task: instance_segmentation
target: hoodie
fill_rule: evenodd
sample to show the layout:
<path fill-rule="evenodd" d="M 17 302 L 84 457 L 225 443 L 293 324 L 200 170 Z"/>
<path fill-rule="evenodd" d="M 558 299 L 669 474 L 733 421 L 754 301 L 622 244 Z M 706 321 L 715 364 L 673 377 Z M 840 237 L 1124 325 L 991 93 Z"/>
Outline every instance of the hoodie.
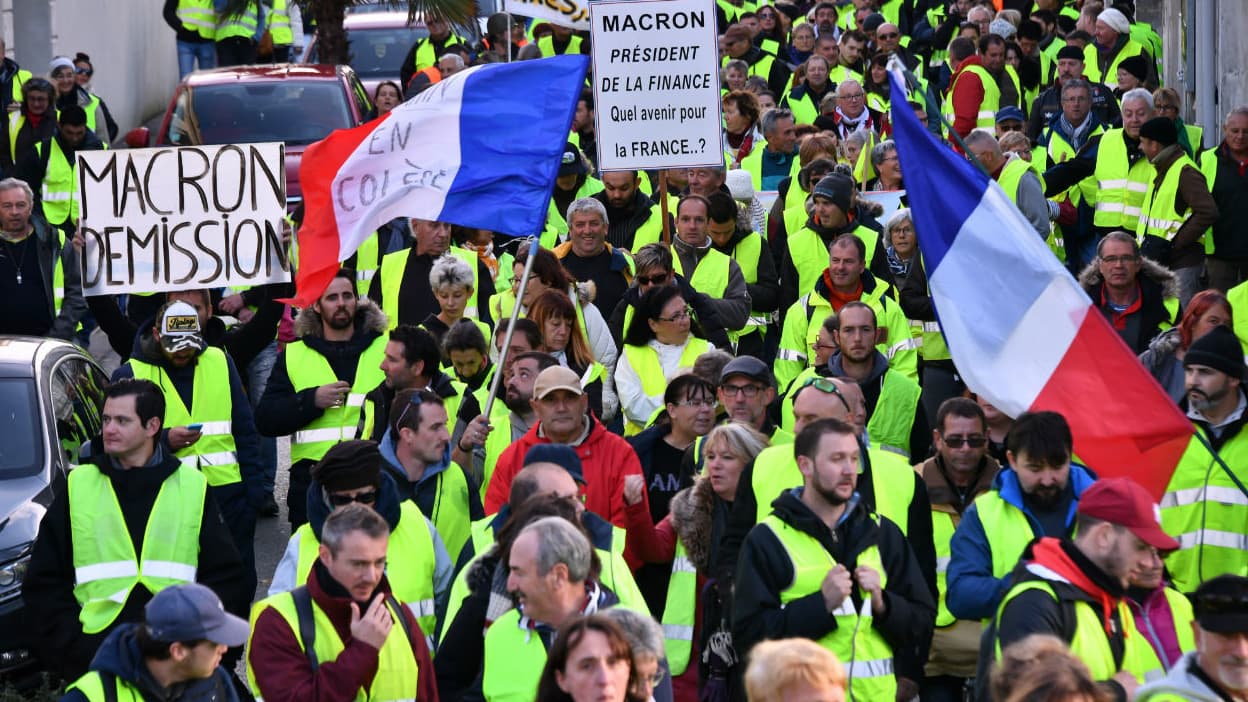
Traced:
<path fill-rule="evenodd" d="M 881 352 L 873 350 L 873 364 L 871 372 L 867 377 L 857 382 L 864 396 L 868 421 L 873 417 L 881 398 L 885 374 L 889 371 L 889 361 Z M 931 444 L 931 439 L 926 416 L 922 403 L 916 401 L 908 444 L 909 453 L 907 457 L 913 460 L 928 455 Z M 831 377 L 850 379 L 843 367 L 843 354 L 838 349 L 829 360 L 828 365 Z"/>
<path fill-rule="evenodd" d="M 1140 360 L 1176 404 L 1182 401 L 1186 393 L 1184 367 L 1176 354 L 1181 345 L 1181 334 L 1178 327 L 1172 327 L 1157 335 L 1150 341 L 1146 350 L 1138 356 Z"/>
<path fill-rule="evenodd" d="M 883 591 L 886 611 L 873 617 L 872 625 L 893 649 L 897 676 L 921 681 L 926 655 L 916 656 L 919 647 L 930 639 L 936 612 L 935 602 L 907 540 L 896 525 L 884 517 L 872 517 L 855 494 L 840 521 L 831 530 L 801 499 L 802 488 L 795 488 L 779 496 L 772 504 L 774 515 L 793 528 L 813 537 L 824 546 L 832 560 L 852 571 L 857 567 L 859 555 L 870 546 L 878 546 L 887 581 Z M 761 640 L 800 637 L 816 640 L 838 628 L 837 618 L 829 613 L 820 590 L 781 605 L 780 595 L 796 577 L 790 556 L 770 526 L 755 526 L 743 542 L 737 566 L 732 617 L 733 642 L 737 651 L 745 653 Z M 850 594 L 857 612 L 863 604 L 859 588 Z M 850 652 L 837 652 L 845 658 Z"/>
<path fill-rule="evenodd" d="M 165 688 L 156 681 L 148 670 L 136 639 L 137 624 L 125 624 L 114 629 L 103 642 L 91 663 L 90 670 L 99 673 L 102 678 L 112 677 L 137 689 L 143 702 L 238 702 L 238 696 L 229 672 L 219 665 L 208 678 L 190 680 Z M 87 696 L 77 689 L 71 689 L 61 698 L 61 702 L 88 702 Z"/>

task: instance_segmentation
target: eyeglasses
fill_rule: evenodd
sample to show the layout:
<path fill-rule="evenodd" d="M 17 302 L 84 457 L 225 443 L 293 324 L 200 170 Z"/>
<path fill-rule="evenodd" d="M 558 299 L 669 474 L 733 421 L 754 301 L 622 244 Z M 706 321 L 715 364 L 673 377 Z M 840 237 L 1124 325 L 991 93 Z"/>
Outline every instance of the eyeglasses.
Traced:
<path fill-rule="evenodd" d="M 657 321 L 666 322 L 677 322 L 686 320 L 691 318 L 692 314 L 692 309 L 687 305 L 683 310 L 674 314 L 670 317 L 664 317 L 660 316 L 655 318 Z"/>
<path fill-rule="evenodd" d="M 378 490 L 370 490 L 372 491 L 363 492 L 352 495 L 348 494 L 324 492 L 326 500 L 332 507 L 343 507 L 356 502 L 366 505 L 371 505 L 375 503 L 378 495 Z"/>
<path fill-rule="evenodd" d="M 74 71 L 69 69 L 65 69 L 63 70 L 59 70 L 51 74 L 53 79 L 62 78 L 66 78 L 74 76 Z"/>
<path fill-rule="evenodd" d="M 641 285 L 648 285 L 652 284 L 657 285 L 663 285 L 667 283 L 670 278 L 670 273 L 662 273 L 650 276 L 638 275 L 633 278 Z"/>
<path fill-rule="evenodd" d="M 724 395 L 730 398 L 740 394 L 749 399 L 756 397 L 764 388 L 758 385 L 751 384 L 743 385 L 722 384 L 720 388 Z"/>
<path fill-rule="evenodd" d="M 688 399 L 674 403 L 676 406 L 683 407 L 708 408 L 714 407 L 718 404 L 716 399 L 703 398 L 701 399 Z"/>
<path fill-rule="evenodd" d="M 1082 95 L 1076 96 L 1064 96 L 1060 99 L 1062 103 L 1073 104 L 1077 104 L 1087 102 L 1091 99 L 1088 96 Z"/>
<path fill-rule="evenodd" d="M 79 67 L 75 69 L 75 73 L 80 75 L 93 76 L 93 69 L 89 68 L 83 68 Z"/>
<path fill-rule="evenodd" d="M 865 93 L 860 92 L 846 95 L 838 95 L 837 98 L 839 100 L 849 100 L 847 101 L 861 100 L 865 97 Z"/>
<path fill-rule="evenodd" d="M 660 685 L 661 685 L 667 674 L 666 670 L 661 666 L 652 675 L 642 680 L 642 682 L 648 685 L 652 690 Z"/>
<path fill-rule="evenodd" d="M 1176 113 L 1179 111 L 1179 107 L 1176 105 L 1155 105 L 1155 110 L 1158 112 L 1172 112 Z"/>
<path fill-rule="evenodd" d="M 971 448 L 981 448 L 987 444 L 987 438 L 983 435 L 975 434 L 969 435 L 956 435 L 942 436 L 942 441 L 948 446 L 955 449 L 962 448 L 965 444 Z"/>
<path fill-rule="evenodd" d="M 834 344 L 822 344 L 817 341 L 811 343 L 810 347 L 814 353 L 823 350 L 836 351 L 838 347 Z"/>
<path fill-rule="evenodd" d="M 398 427 L 403 427 L 403 422 L 409 410 L 414 407 L 419 408 L 422 403 L 421 395 L 417 392 L 416 392 L 411 394 L 410 399 L 408 403 L 400 414 L 398 419 L 393 426 Z"/>
<path fill-rule="evenodd" d="M 802 388 L 811 387 L 821 392 L 835 395 L 842 403 L 846 411 L 853 412 L 847 399 L 839 389 L 834 381 L 828 378 L 816 376 L 807 380 L 802 386 Z"/>
<path fill-rule="evenodd" d="M 1112 256 L 1100 257 L 1100 261 L 1109 265 L 1115 265 L 1120 263 L 1125 264 L 1133 263 L 1139 260 L 1139 257 L 1134 255 L 1122 255 L 1118 256 Z"/>
<path fill-rule="evenodd" d="M 891 32 L 884 34 L 877 34 L 877 39 L 884 40 L 889 40 L 896 39 L 901 35 L 896 32 Z"/>

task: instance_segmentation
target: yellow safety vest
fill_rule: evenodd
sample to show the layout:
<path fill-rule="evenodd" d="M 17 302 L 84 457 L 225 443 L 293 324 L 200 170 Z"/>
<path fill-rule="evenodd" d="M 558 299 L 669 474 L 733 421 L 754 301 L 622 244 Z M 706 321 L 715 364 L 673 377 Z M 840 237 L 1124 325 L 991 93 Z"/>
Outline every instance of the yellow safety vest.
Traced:
<path fill-rule="evenodd" d="M 661 398 L 667 385 L 667 375 L 662 368 L 656 351 L 650 346 L 638 346 L 627 344 L 622 347 L 624 353 L 641 382 L 642 391 L 648 396 Z M 711 348 L 706 340 L 690 336 L 678 360 L 678 369 L 692 368 L 697 358 Z M 625 435 L 629 436 L 639 433 L 644 427 L 631 419 L 626 419 Z"/>
<path fill-rule="evenodd" d="M 725 0 L 716 0 L 716 4 L 724 13 L 727 19 L 730 24 L 735 23 L 742 13 L 757 11 L 757 3 L 746 1 L 739 6 Z"/>
<path fill-rule="evenodd" d="M 211 40 L 215 39 L 217 30 L 217 19 L 213 0 L 179 0 L 176 11 L 176 16 L 188 30 L 194 32 L 204 39 Z"/>
<path fill-rule="evenodd" d="M 240 483 L 242 478 L 233 434 L 229 368 L 225 354 L 221 349 L 209 346 L 195 361 L 191 409 L 187 408 L 164 368 L 131 358 L 129 362 L 135 378 L 152 381 L 161 389 L 167 402 L 162 426 L 171 427 L 201 424 L 201 438 L 193 444 L 174 452 L 186 466 L 199 469 L 212 487 Z"/>
<path fill-rule="evenodd" d="M 943 111 L 951 128 L 955 120 L 956 116 L 953 103 L 953 96 L 958 82 L 967 72 L 978 76 L 983 86 L 984 94 L 977 115 L 976 126 L 982 128 L 993 129 L 995 125 L 995 117 L 999 108 L 1001 92 L 995 78 L 983 66 L 971 64 L 965 67 L 954 79 L 945 97 Z"/>
<path fill-rule="evenodd" d="M 795 123 L 800 124 L 813 124 L 814 120 L 820 115 L 819 105 L 814 100 L 808 90 L 804 90 L 801 96 L 796 99 L 793 95 L 794 89 L 784 98 L 784 106 L 793 112 Z M 796 183 L 790 186 L 796 188 Z"/>
<path fill-rule="evenodd" d="M 513 608 L 503 615 L 490 626 L 485 634 L 482 679 L 482 692 L 487 702 L 531 702 L 535 699 L 538 683 L 547 660 L 547 652 L 544 644 L 536 631 L 522 624 L 519 610 Z"/>
<path fill-rule="evenodd" d="M 1084 78 L 1093 84 L 1102 83 L 1112 90 L 1118 88 L 1117 71 L 1120 64 L 1124 59 L 1145 53 L 1144 46 L 1129 38 L 1115 56 L 1102 76 L 1099 61 L 1099 53 L 1094 43 L 1090 42 L 1084 46 Z"/>
<path fill-rule="evenodd" d="M 570 38 L 567 46 L 564 51 L 560 52 L 555 49 L 553 35 L 547 35 L 539 39 L 537 44 L 543 58 L 558 55 L 573 55 L 580 54 L 583 41 L 579 35 L 573 34 Z"/>
<path fill-rule="evenodd" d="M 910 436 L 921 390 L 917 382 L 901 373 L 890 369 L 883 375 L 883 383 L 875 409 L 867 424 L 867 430 L 872 442 L 882 449 L 910 459 Z"/>
<path fill-rule="evenodd" d="M 48 222 L 58 227 L 68 222 L 77 223 L 79 216 L 78 200 L 74 197 L 75 185 L 76 163 L 71 164 L 66 157 L 57 140 L 53 138 L 45 142 L 51 145 L 42 182 L 40 195 L 42 211 Z M 35 143 L 36 154 L 42 159 L 45 141 Z"/>
<path fill-rule="evenodd" d="M 367 296 L 371 281 L 379 267 L 379 248 L 378 233 L 375 231 L 364 239 L 356 252 L 355 270 L 356 274 L 357 296 L 362 297 Z"/>
<path fill-rule="evenodd" d="M 936 556 L 936 579 L 938 591 L 937 612 L 935 627 L 942 628 L 954 624 L 958 619 L 947 609 L 947 572 L 951 559 L 951 540 L 962 517 L 946 505 L 932 505 L 933 540 Z"/>
<path fill-rule="evenodd" d="M 1155 176 L 1155 169 L 1147 158 L 1141 157 L 1133 165 L 1129 164 L 1127 149 L 1122 128 L 1106 130 L 1100 140 L 1094 174 L 1097 189 L 1093 223 L 1097 227 L 1134 230 L 1138 223 L 1144 198 Z"/>
<path fill-rule="evenodd" d="M 696 612 L 697 590 L 697 571 L 689 559 L 683 544 L 678 539 L 661 622 L 664 633 L 668 665 L 672 676 L 677 677 L 685 672 L 691 657 Z"/>
<path fill-rule="evenodd" d="M 766 142 L 753 145 L 755 146 L 745 158 L 741 159 L 740 168 L 750 173 L 754 191 L 764 191 L 762 180 L 763 174 L 762 155 L 766 148 Z M 789 172 L 790 182 L 790 187 L 796 187 L 798 173 L 801 167 L 799 156 L 795 152 L 792 156 Z"/>
<path fill-rule="evenodd" d="M 1217 149 L 1213 149 L 1201 153 L 1200 158 L 1199 166 L 1206 179 L 1207 184 L 1211 194 L 1214 190 L 1218 167 L 1217 158 Z M 1214 236 L 1212 227 L 1203 234 L 1205 253 L 1207 255 L 1216 255 Z"/>
<path fill-rule="evenodd" d="M 747 284 L 755 284 L 758 280 L 758 263 L 762 254 L 763 240 L 762 236 L 756 232 L 752 232 L 740 240 L 734 247 L 731 257 L 738 265 Z M 774 318 L 774 314 L 751 310 L 745 327 L 740 330 L 729 330 L 728 335 L 730 340 L 735 346 L 744 335 L 762 331 Z M 797 188 L 795 180 L 791 188 Z"/>
<path fill-rule="evenodd" d="M 294 39 L 286 0 L 273 0 L 272 6 L 267 16 L 272 43 L 277 46 L 291 45 Z"/>
<path fill-rule="evenodd" d="M 144 702 L 146 698 L 141 691 L 131 683 L 113 675 L 109 676 L 112 681 L 111 688 L 107 693 L 100 672 L 90 671 L 69 686 L 67 690 L 77 690 L 83 694 L 89 702 L 105 702 L 111 700 L 117 702 Z"/>
<path fill-rule="evenodd" d="M 387 604 L 395 623 L 378 653 L 377 669 L 369 690 L 359 689 L 353 699 L 357 702 L 401 700 L 412 700 L 418 687 L 419 668 L 405 629 L 397 620 L 404 615 L 391 604 Z M 320 665 L 335 661 L 345 647 L 332 622 L 313 599 L 311 603 L 314 626 L 314 638 L 313 649 Z M 294 597 L 288 592 L 269 597 L 256 604 L 252 615 L 257 618 L 265 609 L 272 608 L 285 620 L 300 647 L 305 648 Z M 248 665 L 248 677 L 250 686 L 257 699 L 262 699 L 265 692 L 258 687 L 252 668 Z M 249 639 L 248 650 L 252 646 Z"/>
<path fill-rule="evenodd" d="M 1199 170 L 1195 163 L 1185 154 L 1181 154 L 1169 168 L 1159 184 L 1154 180 L 1151 184 L 1142 204 L 1138 223 L 1135 229 L 1138 242 L 1143 243 L 1145 236 L 1155 236 L 1170 242 L 1186 220 L 1190 209 L 1184 213 L 1178 213 L 1175 209 L 1175 199 L 1182 170 L 1189 167 L 1195 170 Z"/>
<path fill-rule="evenodd" d="M 909 508 L 914 496 L 914 470 L 905 460 L 895 454 L 870 447 L 868 454 L 872 471 L 872 484 L 875 500 L 875 511 L 896 524 L 903 534 L 908 534 L 908 518 Z M 771 503 L 785 491 L 803 485 L 803 479 L 797 464 L 792 444 L 766 447 L 756 458 L 751 487 L 757 504 L 756 522 L 762 522 L 771 512 Z"/>
<path fill-rule="evenodd" d="M 431 67 L 437 63 L 437 55 L 431 38 L 426 37 L 418 42 L 417 50 L 415 56 L 415 73 Z M 445 44 L 444 49 L 448 49 L 457 45 L 464 45 L 465 43 L 462 38 L 452 32 L 448 37 Z"/>
<path fill-rule="evenodd" d="M 169 586 L 195 581 L 197 570 L 200 534 L 207 483 L 200 473 L 182 465 L 162 483 L 145 527 L 141 555 L 137 555 L 111 481 L 94 464 L 83 464 L 71 471 L 67 479 L 75 580 L 73 594 L 81 608 L 79 618 L 86 634 L 102 633 L 115 621 L 135 587 L 141 585 L 153 594 Z"/>
<path fill-rule="evenodd" d="M 798 295 L 804 295 L 810 293 L 828 265 L 829 249 L 817 233 L 808 227 L 804 226 L 790 235 L 787 243 L 790 257 L 798 275 Z M 860 224 L 853 229 L 853 233 L 864 243 L 866 252 L 864 266 L 869 269 L 872 262 L 879 235 L 875 230 Z"/>
<path fill-rule="evenodd" d="M 382 297 L 381 306 L 387 317 L 389 330 L 396 328 L 399 323 L 399 294 L 411 249 L 403 249 L 385 255 L 382 259 L 380 273 L 382 277 L 381 290 Z M 480 286 L 478 278 L 478 259 L 476 253 L 452 246 L 447 252 L 468 264 L 473 273 L 473 291 L 465 305 L 464 316 L 471 319 L 478 318 L 478 297 Z"/>
<path fill-rule="evenodd" d="M 1147 657 L 1140 647 L 1152 648 L 1135 627 L 1131 613 L 1124 602 L 1118 601 L 1117 609 L 1123 631 L 1124 651 L 1121 663 L 1115 662 L 1109 639 L 1106 634 L 1100 612 L 1087 601 L 1075 601 L 1073 605 L 1076 625 L 1075 632 L 1069 644 L 1071 652 L 1086 664 L 1094 680 L 1108 680 L 1121 670 L 1132 673 L 1140 683 L 1144 683 L 1142 665 L 1146 665 Z M 1058 595 L 1050 583 L 1043 580 L 1029 580 L 1014 585 L 1005 596 L 997 610 L 994 621 L 999 625 L 1001 614 L 1012 599 L 1029 590 L 1042 590 L 1060 602 Z M 994 637 L 995 660 L 1000 660 L 1001 650 L 999 637 Z"/>
<path fill-rule="evenodd" d="M 842 605 L 832 613 L 838 626 L 815 642 L 837 655 L 845 667 L 849 680 L 850 699 L 860 700 L 893 700 L 896 695 L 893 652 L 889 644 L 873 625 L 869 594 L 860 589 L 859 593 L 863 603 L 861 610 L 856 610 L 852 598 L 847 597 Z M 829 570 L 838 564 L 817 539 L 792 527 L 774 515 L 769 515 L 759 522 L 773 532 L 784 548 L 792 564 L 794 575 L 792 583 L 778 594 L 782 605 L 820 591 L 821 585 Z M 888 577 L 876 545 L 872 545 L 858 555 L 857 565 L 870 565 L 880 573 L 881 588 L 886 587 Z"/>
<path fill-rule="evenodd" d="M 1197 437 L 1193 437 L 1175 470 L 1160 503 L 1162 528 L 1180 542 L 1180 549 L 1167 557 L 1166 563 L 1176 588 L 1183 592 L 1194 592 L 1198 585 L 1216 576 L 1227 573 L 1241 575 L 1248 572 L 1248 499 L 1230 479 Z M 1242 431 L 1220 447 L 1219 457 L 1234 470 L 1240 471 L 1248 462 L 1248 436 Z"/>
<path fill-rule="evenodd" d="M 463 469 L 456 463 L 452 462 L 447 468 L 436 476 L 436 494 L 431 514 L 428 518 L 435 526 L 443 542 L 452 563 L 458 562 L 459 555 L 470 535 L 471 523 L 469 511 L 469 485 Z"/>
<path fill-rule="evenodd" d="M 396 529 L 390 533 L 387 549 L 386 576 L 395 597 L 409 609 L 430 643 L 436 627 L 434 585 L 436 561 L 428 523 L 414 502 L 405 499 L 401 504 L 400 520 Z M 296 570 L 297 582 L 305 582 L 319 556 L 320 543 L 310 525 L 305 523 L 296 530 L 299 546 Z"/>
<path fill-rule="evenodd" d="M 340 407 L 330 407 L 323 410 L 322 415 L 295 432 L 291 440 L 291 464 L 304 460 L 319 460 L 334 444 L 354 437 L 366 393 L 379 385 L 385 378 L 380 366 L 387 340 L 386 335 L 379 335 L 361 355 L 357 365 L 356 374 L 346 402 Z M 301 339 L 288 345 L 284 352 L 286 371 L 296 392 L 339 381 L 324 356 L 307 346 Z"/>
<path fill-rule="evenodd" d="M 256 32 L 259 25 L 259 7 L 255 1 L 249 3 L 246 9 L 238 15 L 218 17 L 215 40 L 219 42 L 232 37 L 241 37 L 247 39 L 252 39 L 256 36 Z"/>

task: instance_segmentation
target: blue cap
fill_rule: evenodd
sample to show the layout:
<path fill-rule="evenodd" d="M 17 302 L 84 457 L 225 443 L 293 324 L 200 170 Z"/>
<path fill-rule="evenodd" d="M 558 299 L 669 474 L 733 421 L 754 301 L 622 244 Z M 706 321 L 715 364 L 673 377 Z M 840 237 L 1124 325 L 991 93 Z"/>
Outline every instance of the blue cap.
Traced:
<path fill-rule="evenodd" d="M 996 124 L 1006 120 L 1015 120 L 1021 122 L 1025 122 L 1026 118 L 1023 112 L 1020 108 L 1013 106 L 1007 106 L 997 111 L 995 119 Z"/>
<path fill-rule="evenodd" d="M 523 465 L 527 466 L 537 463 L 551 463 L 563 467 L 578 484 L 586 484 L 581 461 L 573 448 L 564 444 L 539 444 L 530 448 L 524 458 Z"/>
<path fill-rule="evenodd" d="M 195 582 L 167 587 L 156 594 L 145 606 L 144 625 L 153 640 L 164 642 L 191 641 L 204 640 L 233 647 L 245 644 L 250 633 L 247 621 L 226 612 L 220 600 L 212 590 Z"/>

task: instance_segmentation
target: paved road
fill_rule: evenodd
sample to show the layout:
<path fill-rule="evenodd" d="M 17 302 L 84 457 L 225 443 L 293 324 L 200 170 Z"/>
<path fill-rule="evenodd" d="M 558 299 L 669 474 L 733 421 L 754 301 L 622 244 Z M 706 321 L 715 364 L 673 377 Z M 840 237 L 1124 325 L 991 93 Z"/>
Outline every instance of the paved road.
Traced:
<path fill-rule="evenodd" d="M 255 551 L 258 584 L 256 594 L 256 601 L 266 596 L 275 569 L 283 553 L 290 536 L 290 528 L 287 520 L 286 495 L 289 483 L 289 467 L 290 463 L 289 438 L 278 439 L 278 466 L 276 479 L 275 496 L 280 509 L 279 517 L 272 518 L 262 518 L 258 521 L 256 530 Z"/>

